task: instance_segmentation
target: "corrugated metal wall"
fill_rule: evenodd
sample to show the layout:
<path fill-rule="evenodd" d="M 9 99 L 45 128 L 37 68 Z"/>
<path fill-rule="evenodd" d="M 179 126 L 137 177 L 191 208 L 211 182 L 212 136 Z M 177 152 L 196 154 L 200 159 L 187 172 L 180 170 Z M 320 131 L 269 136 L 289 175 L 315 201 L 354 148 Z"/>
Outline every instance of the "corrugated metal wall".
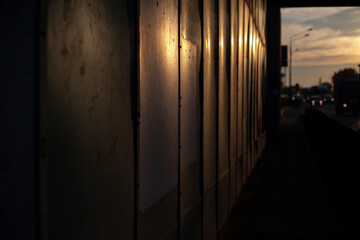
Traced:
<path fill-rule="evenodd" d="M 265 137 L 262 121 L 266 58 L 265 23 L 266 0 L 205 0 L 201 1 L 179 0 L 100 1 L 83 1 L 49 0 L 45 6 L 47 19 L 44 52 L 42 87 L 41 135 L 46 141 L 46 154 L 41 161 L 44 187 L 42 201 L 48 210 L 43 212 L 42 217 L 49 226 L 43 225 L 45 239 L 217 239 L 233 206 L 264 147 Z"/>
<path fill-rule="evenodd" d="M 38 0 L 31 1 L 1 1 L 0 28 L 3 34 L 3 48 L 0 68 L 3 74 L 1 152 L 1 201 L 2 239 L 215 239 L 223 227 L 236 199 L 252 170 L 265 145 L 266 134 L 274 135 L 279 122 L 280 36 L 280 6 L 316 5 L 319 1 L 214 0 L 137 0 L 103 0 Z M 331 5 L 345 5 L 356 1 L 332 1 Z M 265 26 L 268 32 L 265 41 Z"/>
<path fill-rule="evenodd" d="M 141 239 L 215 239 L 222 228 L 247 178 L 251 173 L 265 143 L 265 136 L 262 127 L 263 84 L 265 75 L 266 42 L 265 37 L 265 1 L 207 0 L 198 2 L 182 0 L 183 1 L 140 1 L 140 66 L 140 123 L 139 127 L 140 203 L 139 235 Z"/>

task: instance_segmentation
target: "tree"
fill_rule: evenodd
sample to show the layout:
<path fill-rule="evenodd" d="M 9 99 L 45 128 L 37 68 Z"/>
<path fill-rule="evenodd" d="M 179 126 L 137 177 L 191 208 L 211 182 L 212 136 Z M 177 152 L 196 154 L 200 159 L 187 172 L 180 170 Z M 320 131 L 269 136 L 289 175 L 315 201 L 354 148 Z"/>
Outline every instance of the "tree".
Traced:
<path fill-rule="evenodd" d="M 321 84 L 327 86 L 327 90 L 329 94 L 330 93 L 332 88 L 332 86 L 330 82 L 325 82 Z"/>
<path fill-rule="evenodd" d="M 351 68 L 346 68 L 341 70 L 340 70 L 334 73 L 332 77 L 333 84 L 334 83 L 338 81 L 355 81 L 359 79 L 359 76 L 355 69 Z"/>

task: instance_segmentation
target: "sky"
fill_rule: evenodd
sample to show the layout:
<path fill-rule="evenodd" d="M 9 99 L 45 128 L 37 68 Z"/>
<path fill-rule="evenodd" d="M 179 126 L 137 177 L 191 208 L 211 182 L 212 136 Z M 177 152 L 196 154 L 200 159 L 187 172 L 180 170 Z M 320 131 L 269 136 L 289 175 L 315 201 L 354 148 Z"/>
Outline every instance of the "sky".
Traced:
<path fill-rule="evenodd" d="M 282 35 L 281 37 L 282 45 L 289 45 L 290 37 L 295 34 L 303 32 L 310 28 L 314 29 L 309 32 L 309 36 L 301 38 L 301 33 L 299 39 L 293 41 L 292 47 L 293 51 L 292 66 L 292 85 L 299 84 L 303 87 L 309 87 L 313 86 L 326 82 L 331 82 L 331 77 L 333 73 L 344 68 L 353 68 L 359 70 L 358 65 L 360 62 L 360 7 L 342 7 L 336 8 L 332 7 L 322 8 L 291 8 L 281 9 L 282 25 Z M 289 70 L 287 67 L 286 72 L 286 81 L 285 86 L 289 86 Z M 285 74 L 285 67 L 281 70 Z"/>

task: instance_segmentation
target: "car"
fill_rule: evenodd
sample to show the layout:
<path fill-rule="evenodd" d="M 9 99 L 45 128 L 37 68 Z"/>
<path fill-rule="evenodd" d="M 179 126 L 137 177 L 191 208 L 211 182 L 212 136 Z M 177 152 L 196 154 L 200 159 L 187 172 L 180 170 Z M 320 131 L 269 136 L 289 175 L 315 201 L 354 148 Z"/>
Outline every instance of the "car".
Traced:
<path fill-rule="evenodd" d="M 330 95 L 324 95 L 323 100 L 324 104 L 327 103 L 334 103 L 334 98 Z"/>
<path fill-rule="evenodd" d="M 315 95 L 311 97 L 310 101 L 311 107 L 315 107 L 317 106 L 322 107 L 324 103 L 322 98 L 319 95 Z"/>
<path fill-rule="evenodd" d="M 288 98 L 287 103 L 288 101 L 289 105 L 299 107 L 301 103 L 304 103 L 305 101 L 305 99 L 301 96 L 293 96 L 290 98 Z"/>

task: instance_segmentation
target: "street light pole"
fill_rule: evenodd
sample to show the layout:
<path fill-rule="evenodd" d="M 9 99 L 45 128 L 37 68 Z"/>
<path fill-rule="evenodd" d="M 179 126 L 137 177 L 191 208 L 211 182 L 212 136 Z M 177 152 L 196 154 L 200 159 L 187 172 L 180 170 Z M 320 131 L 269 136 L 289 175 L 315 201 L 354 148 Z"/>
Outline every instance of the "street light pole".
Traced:
<path fill-rule="evenodd" d="M 293 41 L 309 36 L 309 33 L 305 33 L 313 30 L 314 29 L 310 28 L 305 31 L 295 34 L 290 37 L 290 56 L 289 73 L 289 88 L 290 94 L 289 92 L 289 97 L 291 97 L 292 93 L 292 45 Z"/>

